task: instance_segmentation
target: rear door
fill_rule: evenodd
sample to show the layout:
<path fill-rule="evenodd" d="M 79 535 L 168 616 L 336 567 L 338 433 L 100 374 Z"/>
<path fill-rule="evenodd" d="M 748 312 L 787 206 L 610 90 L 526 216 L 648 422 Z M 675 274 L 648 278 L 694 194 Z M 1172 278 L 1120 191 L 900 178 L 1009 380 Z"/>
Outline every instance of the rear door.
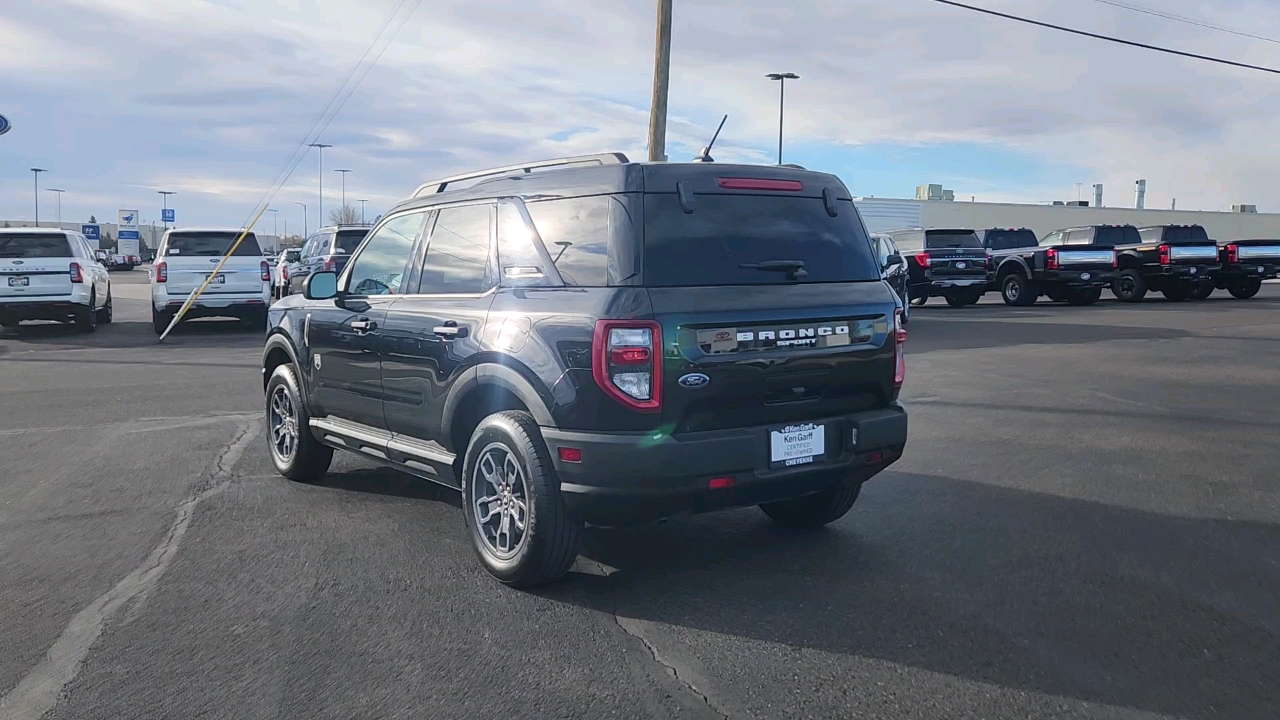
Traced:
<path fill-rule="evenodd" d="M 845 191 L 832 180 L 834 218 L 810 174 L 801 191 L 780 191 L 770 182 L 750 182 L 748 190 L 697 193 L 694 210 L 688 213 L 676 194 L 644 194 L 644 281 L 662 337 L 661 428 L 674 435 L 757 426 L 809 426 L 827 438 L 824 458 L 840 454 L 845 428 L 823 422 L 834 416 L 883 405 L 895 398 L 892 328 L 896 301 L 880 273 L 863 225 Z"/>
<path fill-rule="evenodd" d="M 925 234 L 925 251 L 929 257 L 927 276 L 933 281 L 960 280 L 970 280 L 984 278 L 987 272 L 986 263 L 986 251 L 976 233 L 971 230 L 927 230 Z"/>
<path fill-rule="evenodd" d="M 239 236 L 240 231 L 171 231 L 164 252 L 168 275 L 167 286 L 169 294 L 185 296 L 212 278 L 204 293 L 208 296 L 257 293 L 262 291 L 261 264 L 264 260 L 255 235 L 250 232 L 237 247 L 234 253 L 215 275 L 214 270 Z"/>
<path fill-rule="evenodd" d="M 11 233 L 0 234 L 0 300 L 18 298 L 51 298 L 70 295 L 72 288 L 70 273 L 70 263 L 74 257 L 71 242 L 65 234 L 47 233 Z"/>

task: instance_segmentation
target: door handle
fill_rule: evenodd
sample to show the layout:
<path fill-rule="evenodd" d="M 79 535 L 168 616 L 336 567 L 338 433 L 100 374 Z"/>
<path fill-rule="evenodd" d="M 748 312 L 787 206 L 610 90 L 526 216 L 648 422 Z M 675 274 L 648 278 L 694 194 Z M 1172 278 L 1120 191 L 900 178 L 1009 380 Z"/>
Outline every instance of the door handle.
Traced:
<path fill-rule="evenodd" d="M 358 334 L 366 334 L 377 329 L 378 326 L 376 322 L 364 318 L 353 321 L 351 324 L 351 328 Z"/>
<path fill-rule="evenodd" d="M 455 324 L 447 324 L 433 328 L 433 333 L 438 336 L 448 339 L 453 339 L 464 338 L 468 336 L 468 327 L 459 327 Z"/>

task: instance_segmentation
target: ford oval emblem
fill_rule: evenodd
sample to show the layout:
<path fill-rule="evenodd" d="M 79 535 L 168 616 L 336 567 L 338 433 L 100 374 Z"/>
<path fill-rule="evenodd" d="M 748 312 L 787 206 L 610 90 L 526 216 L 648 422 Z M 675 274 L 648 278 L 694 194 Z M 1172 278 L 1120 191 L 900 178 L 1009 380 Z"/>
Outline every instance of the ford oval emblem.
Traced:
<path fill-rule="evenodd" d="M 679 378 L 678 383 L 683 387 L 693 389 L 704 387 L 710 382 L 710 378 L 704 374 L 698 373 L 690 373 Z"/>

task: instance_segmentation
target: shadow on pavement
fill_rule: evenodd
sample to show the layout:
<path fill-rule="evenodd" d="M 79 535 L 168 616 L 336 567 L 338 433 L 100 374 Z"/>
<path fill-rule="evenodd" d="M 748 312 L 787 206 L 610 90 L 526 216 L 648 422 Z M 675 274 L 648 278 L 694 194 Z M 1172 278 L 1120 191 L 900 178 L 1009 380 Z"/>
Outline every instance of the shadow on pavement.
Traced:
<path fill-rule="evenodd" d="M 107 325 L 100 325 L 94 333 L 81 333 L 75 326 L 56 323 L 24 323 L 15 330 L 7 329 L 0 336 L 0 341 L 16 341 L 51 347 L 67 347 L 120 348 L 157 345 L 157 337 L 150 322 L 117 322 Z M 240 321 L 216 319 L 212 320 L 197 320 L 179 324 L 165 340 L 166 345 L 198 347 L 203 346 L 217 347 L 262 345 L 263 333 Z"/>
<path fill-rule="evenodd" d="M 1173 339 L 1189 337 L 1193 334 L 1185 330 L 1155 327 L 1130 327 L 1099 323 L 1095 324 L 1073 324 L 1057 322 L 1036 323 L 1023 321 L 986 320 L 948 317 L 942 322 L 931 322 L 931 318 L 917 317 L 912 320 L 908 330 L 908 354 L 921 354 L 944 350 L 995 348 L 1037 344 L 1046 345 L 1077 344 L 1132 340 Z"/>
<path fill-rule="evenodd" d="M 539 595 L 629 617 L 833 653 L 881 659 L 949 675 L 1020 689 L 1194 718 L 1280 718 L 1280 527 L 1238 522 L 1182 519 L 940 477 L 887 473 L 868 488 L 851 517 L 815 534 L 792 534 L 775 529 L 754 509 L 622 529 L 590 531 L 582 554 L 617 570 L 607 578 L 583 575 L 540 591 Z"/>

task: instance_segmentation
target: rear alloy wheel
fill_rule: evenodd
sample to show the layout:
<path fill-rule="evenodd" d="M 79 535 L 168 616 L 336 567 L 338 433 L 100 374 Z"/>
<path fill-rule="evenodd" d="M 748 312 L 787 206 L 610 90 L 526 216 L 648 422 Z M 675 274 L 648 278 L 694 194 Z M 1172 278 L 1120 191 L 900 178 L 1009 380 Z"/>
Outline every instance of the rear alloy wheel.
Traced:
<path fill-rule="evenodd" d="M 1067 294 L 1066 299 L 1069 304 L 1077 306 L 1091 305 L 1099 301 L 1101 297 L 1102 292 L 1101 288 L 1089 288 L 1071 292 Z"/>
<path fill-rule="evenodd" d="M 824 491 L 796 499 L 764 504 L 758 507 L 776 524 L 789 529 L 802 530 L 816 529 L 840 519 L 852 508 L 859 496 L 861 484 L 841 482 Z"/>
<path fill-rule="evenodd" d="M 276 368 L 268 382 L 266 393 L 266 413 L 271 459 L 278 473 L 294 481 L 310 483 L 322 479 L 330 467 L 334 450 L 320 443 L 310 431 L 310 416 L 302 400 L 297 377 L 292 365 L 285 364 Z"/>
<path fill-rule="evenodd" d="M 101 309 L 97 311 L 97 322 L 100 324 L 111 324 L 113 319 L 113 305 L 111 292 L 109 287 L 105 304 Z"/>
<path fill-rule="evenodd" d="M 1212 282 L 1204 282 L 1195 287 L 1189 295 L 1189 299 L 1194 300 L 1204 300 L 1210 297 L 1216 289 Z"/>
<path fill-rule="evenodd" d="M 1118 299 L 1124 302 L 1139 302 L 1144 298 L 1148 291 L 1147 283 L 1138 271 L 1133 269 L 1127 269 L 1120 272 L 1112 285 L 1112 292 Z"/>
<path fill-rule="evenodd" d="M 1260 290 L 1262 283 L 1261 279 L 1257 278 L 1252 278 L 1240 281 L 1231 284 L 1227 289 L 1232 296 L 1238 299 L 1248 299 L 1254 297 Z"/>
<path fill-rule="evenodd" d="M 1037 301 L 1038 291 L 1024 274 L 1020 272 L 1013 272 L 1006 276 L 1001 285 L 1001 294 L 1005 303 L 1012 306 L 1031 306 Z"/>
<path fill-rule="evenodd" d="M 553 464 L 535 420 L 526 412 L 504 411 L 485 418 L 473 433 L 467 448 L 463 468 L 463 516 L 474 550 L 487 571 L 505 585 L 524 588 L 547 584 L 563 576 L 576 560 L 583 523 L 568 514 L 561 496 Z"/>
<path fill-rule="evenodd" d="M 98 316 L 95 308 L 96 304 L 96 295 L 91 291 L 90 301 L 87 309 L 77 312 L 74 320 L 74 324 L 78 332 L 85 333 L 94 333 L 97 329 Z"/>

